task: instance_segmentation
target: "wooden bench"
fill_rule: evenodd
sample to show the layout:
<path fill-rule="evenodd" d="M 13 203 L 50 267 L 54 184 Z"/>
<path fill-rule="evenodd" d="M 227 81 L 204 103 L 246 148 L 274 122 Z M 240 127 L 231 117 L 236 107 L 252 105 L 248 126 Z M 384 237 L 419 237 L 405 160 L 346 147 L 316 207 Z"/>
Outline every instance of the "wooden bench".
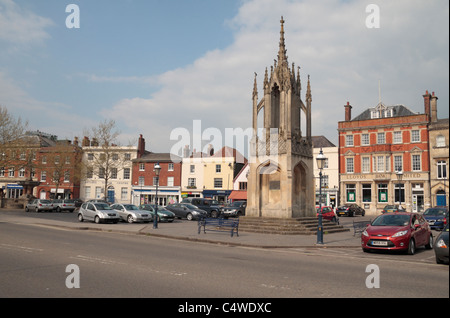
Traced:
<path fill-rule="evenodd" d="M 230 231 L 231 237 L 233 237 L 235 231 L 237 236 L 239 236 L 238 230 L 239 222 L 239 218 L 231 218 L 227 219 L 221 218 L 203 218 L 198 221 L 198 233 L 199 235 L 203 226 L 203 231 L 206 235 L 206 231 L 222 231 L 220 232 Z"/>
<path fill-rule="evenodd" d="M 357 235 L 355 234 L 357 233 L 361 233 L 365 230 L 368 225 L 370 225 L 371 221 L 370 220 L 368 221 L 353 221 L 353 226 L 354 232 L 353 236 Z"/>

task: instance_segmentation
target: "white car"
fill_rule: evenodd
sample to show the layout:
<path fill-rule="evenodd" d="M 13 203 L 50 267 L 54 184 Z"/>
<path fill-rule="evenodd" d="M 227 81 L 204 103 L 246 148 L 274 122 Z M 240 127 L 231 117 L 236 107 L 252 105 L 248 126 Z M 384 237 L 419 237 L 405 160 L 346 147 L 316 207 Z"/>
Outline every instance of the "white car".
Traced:
<path fill-rule="evenodd" d="M 118 213 L 123 220 L 129 222 L 127 223 L 139 222 L 143 222 L 147 223 L 151 221 L 152 217 L 149 211 L 143 210 L 141 210 L 136 206 L 132 204 L 114 204 L 110 207 L 118 212 Z"/>
<path fill-rule="evenodd" d="M 117 223 L 120 219 L 120 215 L 107 204 L 103 203 L 95 203 L 87 202 L 82 204 L 79 210 L 78 215 L 78 219 L 81 223 L 85 220 L 95 221 L 93 222 L 97 223 L 107 223 L 105 222 Z"/>

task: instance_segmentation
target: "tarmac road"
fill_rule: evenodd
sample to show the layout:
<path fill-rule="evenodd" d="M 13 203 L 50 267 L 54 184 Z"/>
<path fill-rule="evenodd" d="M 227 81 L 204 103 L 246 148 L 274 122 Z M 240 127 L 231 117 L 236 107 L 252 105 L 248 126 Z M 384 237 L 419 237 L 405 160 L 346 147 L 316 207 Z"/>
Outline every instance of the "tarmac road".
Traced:
<path fill-rule="evenodd" d="M 448 267 L 424 261 L 414 261 L 406 255 L 382 255 L 361 253 L 360 248 L 316 248 L 312 245 L 273 248 L 225 244 L 206 244 L 200 241 L 173 239 L 151 235 L 136 235 L 131 230 L 144 230 L 149 225 L 135 224 L 98 225 L 91 223 L 81 224 L 92 229 L 81 231 L 67 224 L 79 227 L 80 223 L 67 222 L 55 224 L 65 218 L 76 218 L 76 215 L 62 213 L 58 215 L 44 214 L 21 215 L 0 212 L 0 297 L 186 297 L 223 298 L 334 297 L 449 297 L 448 281 L 449 277 Z M 66 269 L 69 264 L 78 265 L 80 272 L 80 288 L 67 288 L 65 283 L 68 276 Z M 372 263 L 379 267 L 380 288 L 367 288 L 366 281 L 369 274 L 366 270 Z M 188 224 L 184 221 L 177 224 L 161 224 L 160 230 L 182 225 L 195 225 L 195 221 Z M 205 234 L 218 241 L 229 237 L 221 233 Z M 119 231 L 123 225 L 129 231 Z M 424 258 L 425 253 L 418 253 L 419 257 Z M 116 230 L 111 233 L 109 229 L 115 226 Z M 53 222 L 45 221 L 48 216 Z M 94 229 L 105 226 L 101 231 Z"/>

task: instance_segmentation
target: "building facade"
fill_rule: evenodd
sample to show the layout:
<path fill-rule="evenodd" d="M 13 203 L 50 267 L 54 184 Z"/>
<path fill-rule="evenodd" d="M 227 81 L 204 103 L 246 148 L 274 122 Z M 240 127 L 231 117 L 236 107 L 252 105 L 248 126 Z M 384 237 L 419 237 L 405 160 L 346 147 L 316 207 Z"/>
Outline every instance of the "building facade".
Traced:
<path fill-rule="evenodd" d="M 78 198 L 80 193 L 80 167 L 81 149 L 78 145 L 77 138 L 72 142 L 68 140 L 58 140 L 57 136 L 37 131 L 28 132 L 19 140 L 13 143 L 5 155 L 8 159 L 5 167 L 0 167 L 0 185 L 2 192 L 2 196 L 6 199 L 13 199 L 37 197 L 43 199 L 68 198 Z"/>
<path fill-rule="evenodd" d="M 323 136 L 312 136 L 313 148 L 314 166 L 315 188 L 316 206 L 319 206 L 320 194 L 319 184 L 320 184 L 319 171 L 317 164 L 316 158 L 322 149 L 325 158 L 324 167 L 322 173 L 322 187 L 321 191 L 322 195 L 322 205 L 336 207 L 339 205 L 339 148 Z"/>
<path fill-rule="evenodd" d="M 430 153 L 430 175 L 431 197 L 431 202 L 432 206 L 448 206 L 448 198 L 449 184 L 448 175 L 449 153 L 449 119 L 438 119 L 437 112 L 437 98 L 433 92 L 429 97 L 430 101 L 431 115 L 431 121 L 429 127 Z"/>
<path fill-rule="evenodd" d="M 156 153 L 148 152 L 133 160 L 132 185 L 132 203 L 136 205 L 145 204 L 154 204 L 157 195 L 159 205 L 164 206 L 171 204 L 176 203 L 181 201 L 181 158 L 177 159 L 173 157 L 170 153 Z M 156 175 L 154 167 L 157 163 L 161 168 L 159 176 Z"/>
<path fill-rule="evenodd" d="M 92 199 L 99 199 L 106 200 L 111 203 L 131 203 L 132 184 L 131 180 L 132 174 L 132 160 L 137 158 L 138 151 L 138 147 L 134 146 L 125 146 L 109 145 L 105 146 L 99 145 L 95 138 L 91 141 L 88 137 L 84 137 L 82 144 L 82 175 L 80 187 L 80 198 L 85 201 Z"/>
<path fill-rule="evenodd" d="M 428 92 L 424 96 L 425 110 L 423 114 L 413 112 L 403 105 L 386 106 L 381 102 L 375 107 L 366 110 L 358 116 L 352 119 L 351 114 L 352 107 L 348 102 L 345 106 L 345 121 L 338 122 L 339 146 L 340 203 L 356 203 L 365 209 L 367 214 L 378 214 L 386 204 L 401 204 L 407 211 L 420 212 L 431 206 L 430 187 L 430 162 L 428 125 L 430 118 L 430 102 Z"/>
<path fill-rule="evenodd" d="M 227 146 L 223 147 L 216 153 L 210 144 L 207 154 L 195 151 L 190 155 L 188 146 L 183 160 L 182 173 L 182 197 L 201 197 L 214 199 L 222 203 L 228 202 L 230 194 L 233 190 L 233 181 L 235 177 L 247 162 L 247 159 L 235 149 Z"/>

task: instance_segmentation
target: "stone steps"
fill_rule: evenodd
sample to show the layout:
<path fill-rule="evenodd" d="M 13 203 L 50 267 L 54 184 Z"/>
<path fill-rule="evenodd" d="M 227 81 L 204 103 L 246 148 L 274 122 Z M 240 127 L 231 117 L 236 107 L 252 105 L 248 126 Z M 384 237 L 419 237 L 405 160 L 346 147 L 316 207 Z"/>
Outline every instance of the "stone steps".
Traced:
<path fill-rule="evenodd" d="M 271 234 L 294 235 L 313 235 L 317 233 L 318 219 L 315 217 L 307 217 L 286 219 L 278 218 L 268 218 L 250 217 L 242 216 L 239 221 L 239 231 L 246 232 Z M 349 231 L 351 230 L 328 220 L 323 219 L 323 228 L 324 234 Z"/>

